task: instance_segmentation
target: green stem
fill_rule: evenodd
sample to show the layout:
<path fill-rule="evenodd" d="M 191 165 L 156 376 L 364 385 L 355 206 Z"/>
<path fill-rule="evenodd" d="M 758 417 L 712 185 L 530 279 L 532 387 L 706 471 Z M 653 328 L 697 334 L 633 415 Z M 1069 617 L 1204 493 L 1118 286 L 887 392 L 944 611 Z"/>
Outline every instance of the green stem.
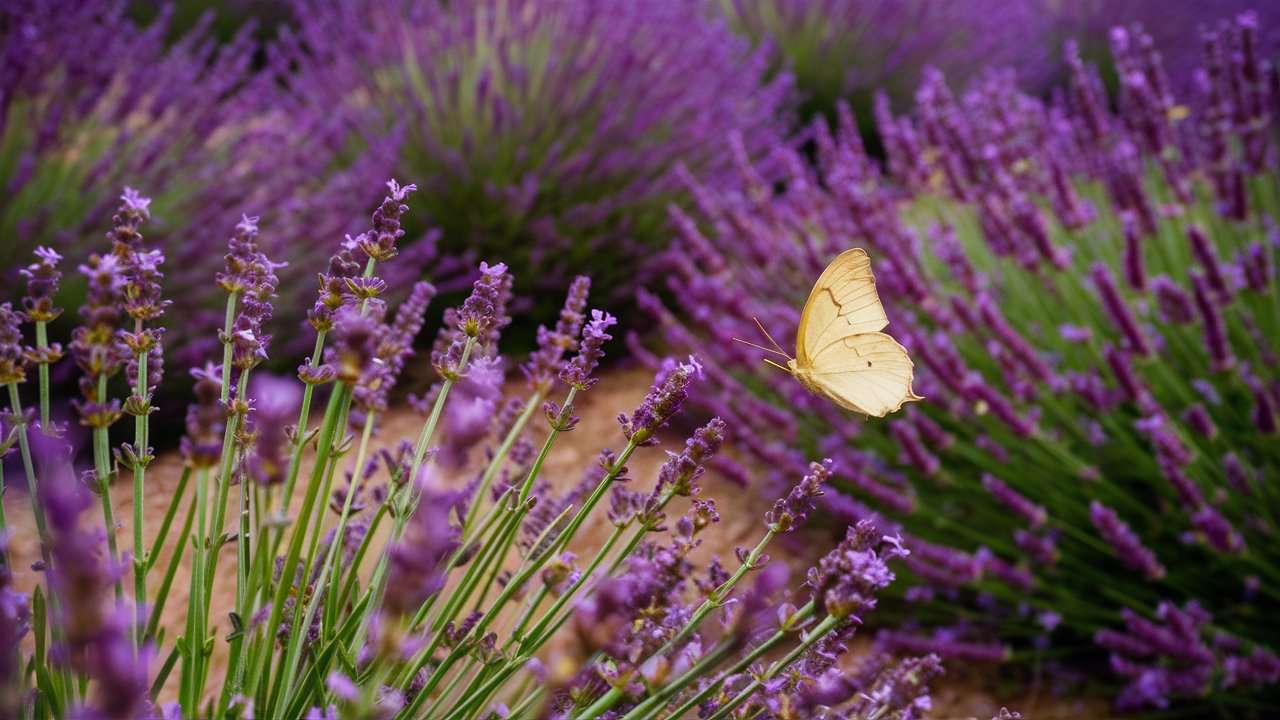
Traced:
<path fill-rule="evenodd" d="M 281 513 L 287 513 L 289 505 L 300 469 L 301 458 L 305 445 L 305 439 L 308 434 L 307 427 L 315 389 L 315 385 L 307 383 L 304 388 L 295 435 L 290 461 L 281 498 Z M 321 363 L 326 332 L 318 330 L 309 365 L 310 369 L 315 370 Z M 273 545 L 273 554 L 277 551 L 284 534 L 283 526 Z"/>
<path fill-rule="evenodd" d="M 158 627 L 170 589 L 189 539 L 196 513 L 195 497 L 188 506 L 178 541 L 174 547 L 164 576 L 157 592 L 144 638 L 154 639 L 158 631 Z M 177 507 L 182 498 L 186 478 L 191 474 L 189 469 L 183 473 L 183 482 L 179 486 L 179 491 L 175 493 L 172 507 Z M 156 548 L 150 557 L 154 558 L 160 557 Z"/>
<path fill-rule="evenodd" d="M 839 624 L 840 619 L 829 615 L 820 622 L 799 645 L 780 661 L 776 663 L 765 673 L 759 678 L 755 679 L 735 697 L 713 714 L 709 720 L 720 720 L 725 717 L 747 700 L 769 680 L 788 666 L 831 631 Z"/>
<path fill-rule="evenodd" d="M 135 655 L 143 641 L 147 624 L 146 595 L 146 577 L 149 566 L 144 536 L 144 490 L 145 468 L 149 454 L 147 437 L 149 404 L 147 380 L 147 351 L 143 350 L 136 355 L 137 373 L 134 393 L 142 402 L 142 413 L 135 416 L 135 439 L 133 471 L 133 529 L 134 551 L 133 565 L 135 600 L 135 631 L 133 635 Z"/>
<path fill-rule="evenodd" d="M 7 384 L 11 409 L 17 428 L 17 435 L 23 467 L 28 489 L 29 498 L 40 541 L 41 556 L 46 568 L 51 569 L 50 541 L 47 524 L 39 498 L 35 472 L 18 388 L 16 383 Z"/>
<path fill-rule="evenodd" d="M 50 396 L 49 363 L 40 362 L 37 368 L 39 392 L 40 424 L 42 432 L 50 435 L 54 433 L 50 419 Z M 47 328 L 47 321 L 40 320 L 35 322 L 36 340 L 37 349 L 43 352 L 48 349 Z"/>
<path fill-rule="evenodd" d="M 103 510 L 109 557 L 113 565 L 119 566 L 119 554 L 115 532 L 116 526 L 110 495 L 110 459 L 108 427 L 94 427 L 93 432 L 93 447 L 95 462 L 95 469 L 99 487 L 99 492 Z M 97 402 L 101 405 L 106 404 L 107 390 L 107 376 L 99 375 L 97 386 Z M 114 584 L 115 597 L 118 602 L 123 599 L 123 587 L 121 579 L 117 578 Z"/>
<path fill-rule="evenodd" d="M 450 391 L 457 379 L 444 379 L 428 419 L 421 431 L 415 447 L 413 459 L 408 476 L 402 479 L 401 488 L 396 494 L 404 500 L 390 500 L 395 503 L 395 520 L 390 537 L 372 575 L 369 586 L 370 601 L 367 606 L 369 616 L 355 635 L 353 647 L 359 647 L 365 640 L 368 630 L 368 620 L 376 609 L 381 606 L 389 557 L 385 549 L 398 541 L 409 518 L 415 509 L 417 501 L 417 478 L 422 466 L 428 446 L 433 437 Z M 463 373 L 476 342 L 474 338 L 468 338 L 462 351 L 457 370 L 459 374 Z"/>
<path fill-rule="evenodd" d="M 319 489 L 333 446 L 339 412 L 350 395 L 350 389 L 344 382 L 337 382 L 330 398 L 318 439 L 315 466 L 312 471 L 311 482 L 307 485 L 299 517 L 310 517 L 318 496 Z M 279 625 L 284 604 L 293 583 L 289 581 L 295 571 L 301 554 L 305 533 L 297 527 L 291 535 L 283 566 L 284 572 L 281 582 L 277 583 L 266 628 L 270 632 Z M 270 653 L 262 652 L 253 657 L 254 663 L 247 676 L 246 695 L 254 698 L 257 687 L 270 687 L 269 680 L 270 669 L 267 660 Z M 266 717 L 271 717 L 271 709 L 263 704 L 267 712 Z"/>
<path fill-rule="evenodd" d="M 543 397 L 542 393 L 535 392 L 529 399 L 524 408 L 502 442 L 495 456 L 494 460 L 489 463 L 479 485 L 472 496 L 462 528 L 462 533 L 465 538 L 475 519 L 481 503 L 498 472 L 501 468 L 502 461 L 507 455 L 536 409 L 541 405 Z"/>

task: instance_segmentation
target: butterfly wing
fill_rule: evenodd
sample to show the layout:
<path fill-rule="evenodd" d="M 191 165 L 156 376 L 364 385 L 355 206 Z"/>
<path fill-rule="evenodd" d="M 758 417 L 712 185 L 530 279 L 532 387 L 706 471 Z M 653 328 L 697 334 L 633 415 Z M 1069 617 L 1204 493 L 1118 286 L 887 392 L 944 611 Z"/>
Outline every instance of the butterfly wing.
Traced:
<path fill-rule="evenodd" d="M 890 336 L 880 332 L 849 334 L 825 346 L 813 358 L 809 367 L 799 366 L 797 371 L 805 385 L 844 408 L 867 415 L 881 417 L 898 410 L 907 402 L 923 399 L 912 391 L 913 364 L 905 348 Z"/>
<path fill-rule="evenodd" d="M 842 253 L 833 260 L 818 279 L 807 301 L 801 316 L 796 343 L 797 364 L 802 367 L 808 366 L 830 346 L 853 334 L 878 332 L 888 325 L 888 319 L 878 296 L 868 254 L 861 248 L 853 248 Z"/>

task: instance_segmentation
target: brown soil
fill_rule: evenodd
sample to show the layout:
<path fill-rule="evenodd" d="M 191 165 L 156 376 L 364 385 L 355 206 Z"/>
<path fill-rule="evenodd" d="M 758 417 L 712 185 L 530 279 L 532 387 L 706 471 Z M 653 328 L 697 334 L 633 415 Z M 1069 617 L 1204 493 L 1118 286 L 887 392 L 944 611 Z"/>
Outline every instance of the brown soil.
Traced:
<path fill-rule="evenodd" d="M 577 429 L 559 439 L 544 468 L 544 474 L 558 489 L 574 485 L 604 447 L 621 448 L 622 439 L 614 418 L 618 412 L 634 409 L 646 391 L 652 376 L 641 370 L 616 370 L 580 399 L 577 410 L 582 419 Z M 1106 705 L 1095 700 L 1073 700 L 1021 693 L 998 701 L 992 689 L 999 683 L 998 669 L 949 669 L 949 676 L 935 685 L 933 718 L 989 718 L 1004 704 L 1036 719 L 1110 717 Z M 726 562 L 732 561 L 734 547 L 752 545 L 761 533 L 761 516 L 769 504 L 756 493 L 710 475 L 704 481 L 704 496 L 716 499 L 723 520 L 704 535 L 704 543 L 697 553 L 704 559 L 718 553 Z M 28 569 L 39 553 L 26 496 L 12 491 L 5 500 L 11 531 L 18 589 L 30 592 L 39 576 Z M 150 541 L 172 499 L 181 470 L 180 458 L 171 453 L 160 458 L 148 469 L 144 533 Z M 229 544 L 220 559 L 211 614 L 216 638 L 228 631 L 227 612 L 233 607 L 235 587 L 235 548 Z M 189 560 L 183 560 L 161 620 L 169 638 L 180 632 L 186 613 Z M 805 567 L 830 544 L 831 538 L 813 537 L 812 541 L 771 548 L 773 558 L 794 564 L 793 578 L 802 576 Z M 679 449 L 682 439 L 671 436 L 658 448 L 642 449 L 628 464 L 635 483 L 651 484 L 667 449 Z M 403 407 L 387 417 L 375 442 L 379 447 L 392 444 L 401 437 L 416 437 L 422 421 L 415 412 Z M 131 547 L 132 496 L 126 482 L 111 489 L 114 512 L 119 524 L 116 533 L 121 549 Z M 598 547 L 611 529 L 601 512 L 596 512 L 575 545 L 584 548 Z M 210 677 L 217 678 L 225 658 L 225 643 L 218 641 Z M 167 558 L 167 552 L 151 575 L 149 597 L 154 597 Z M 466 477 L 456 473 L 445 482 L 461 483 Z M 174 533 L 182 519 L 179 512 Z M 310 468 L 303 468 L 303 479 Z"/>

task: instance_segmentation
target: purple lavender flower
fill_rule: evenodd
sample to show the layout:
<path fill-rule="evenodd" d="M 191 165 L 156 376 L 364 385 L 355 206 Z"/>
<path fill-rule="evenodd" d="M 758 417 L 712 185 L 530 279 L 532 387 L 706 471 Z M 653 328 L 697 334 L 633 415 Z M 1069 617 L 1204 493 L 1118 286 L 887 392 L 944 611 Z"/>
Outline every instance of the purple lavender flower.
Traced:
<path fill-rule="evenodd" d="M 1163 578 L 1166 570 L 1158 561 L 1153 553 L 1143 545 L 1137 535 L 1118 516 L 1113 510 L 1097 501 L 1092 501 L 1089 508 L 1090 520 L 1101 535 L 1112 547 L 1118 559 L 1127 567 L 1153 580 Z"/>
<path fill-rule="evenodd" d="M 288 429 L 297 419 L 302 390 L 298 383 L 293 379 L 260 372 L 253 375 L 250 382 L 249 391 L 253 406 L 252 422 L 253 450 L 248 460 L 248 471 L 255 481 L 264 485 L 276 485 L 283 482 L 289 461 L 290 443 Z"/>
<path fill-rule="evenodd" d="M 1092 266 L 1090 273 L 1096 288 L 1100 294 L 1102 303 L 1111 320 L 1127 341 L 1130 349 L 1136 354 L 1145 356 L 1151 353 L 1149 342 L 1131 313 L 1128 305 L 1114 284 L 1110 271 L 1106 265 L 1099 263 Z"/>
<path fill-rule="evenodd" d="M 671 417 L 679 411 L 687 397 L 689 387 L 693 380 L 702 376 L 702 369 L 695 358 L 690 357 L 687 364 L 668 358 L 654 380 L 652 387 L 640 405 L 629 418 L 623 413 L 618 419 L 626 438 L 640 446 L 655 442 L 653 435 L 665 425 Z"/>
<path fill-rule="evenodd" d="M 417 190 L 416 184 L 401 185 L 392 179 L 387 182 L 388 194 L 372 215 L 372 231 L 361 236 L 358 240 L 358 245 L 368 257 L 379 262 L 386 262 L 396 257 L 399 252 L 396 243 L 406 233 L 401 227 L 400 217 L 409 209 L 403 202 L 409 194 Z"/>
<path fill-rule="evenodd" d="M 700 491 L 698 480 L 704 472 L 704 466 L 718 451 L 725 438 L 727 426 L 723 420 L 717 417 L 712 419 L 688 438 L 684 450 L 679 454 L 669 453 L 669 459 L 659 470 L 657 482 L 653 491 L 654 498 L 658 496 L 665 490 L 681 496 L 697 495 Z"/>
<path fill-rule="evenodd" d="M 559 374 L 561 380 L 567 384 L 580 390 L 588 389 L 597 381 L 592 376 L 604 353 L 603 349 L 604 343 L 613 338 L 607 330 L 617 323 L 617 319 L 608 313 L 593 308 L 590 321 L 583 327 L 581 341 L 578 345 L 578 354 L 563 367 Z"/>
<path fill-rule="evenodd" d="M 190 374 L 195 380 L 193 387 L 194 402 L 188 406 L 185 423 L 186 431 L 180 442 L 180 451 L 187 466 L 194 468 L 210 468 L 216 466 L 221 456 L 225 413 L 220 403 L 221 387 L 221 373 L 218 367 L 210 363 L 201 368 L 191 369 Z"/>
<path fill-rule="evenodd" d="M 1043 525 L 1047 520 L 1047 512 L 1043 506 L 1035 504 L 1029 499 L 1011 488 L 1000 479 L 988 473 L 984 473 L 981 479 L 982 485 L 996 500 L 1021 517 L 1033 528 L 1037 528 Z"/>
<path fill-rule="evenodd" d="M 1196 308 L 1199 312 L 1203 330 L 1206 348 L 1216 370 L 1221 372 L 1230 369 L 1234 364 L 1234 357 L 1230 348 L 1222 318 L 1215 302 L 1212 298 L 1212 284 L 1204 275 L 1192 272 L 1192 278 Z"/>
<path fill-rule="evenodd" d="M 809 570 L 806 583 L 818 608 L 831 615 L 840 618 L 852 617 L 858 622 L 858 614 L 875 607 L 877 592 L 890 584 L 895 576 L 886 564 L 889 559 L 908 555 L 896 538 L 881 538 L 872 521 L 865 520 L 848 528 L 845 538 L 814 567 Z"/>
<path fill-rule="evenodd" d="M 56 307 L 54 299 L 58 292 L 62 275 L 58 266 L 63 258 L 59 253 L 43 246 L 37 246 L 34 251 L 36 261 L 19 271 L 27 280 L 27 292 L 23 301 L 26 314 L 33 322 L 52 322 L 61 315 L 63 309 Z"/>
<path fill-rule="evenodd" d="M 13 716 L 18 716 L 22 700 L 14 690 L 18 685 L 22 670 L 20 650 L 22 640 L 30 629 L 30 608 L 27 596 L 14 588 L 12 571 L 9 565 L 9 532 L 0 530 L 0 713 L 9 713 Z"/>
<path fill-rule="evenodd" d="M 40 498 L 48 523 L 51 546 L 52 567 L 48 571 L 50 589 L 59 599 L 58 612 L 54 620 L 60 629 L 59 645 L 53 651 L 69 667 L 95 681 L 95 691 L 86 709 L 88 716 L 108 718 L 141 717 L 150 706 L 147 664 L 150 651 L 146 648 L 136 655 L 130 640 L 132 609 L 124 605 L 113 608 L 112 586 L 125 570 L 122 566 L 112 566 L 104 552 L 104 530 L 87 530 L 82 527 L 81 515 L 94 504 L 90 494 L 76 479 L 65 449 L 48 446 L 41 451 L 41 473 Z"/>
<path fill-rule="evenodd" d="M 564 369 L 562 361 L 564 356 L 578 348 L 578 338 L 585 320 L 584 314 L 592 279 L 586 276 L 577 276 L 571 284 L 565 301 L 554 329 L 550 330 L 540 325 L 537 332 L 537 348 L 522 367 L 522 371 L 532 387 L 548 389 L 554 378 Z"/>
<path fill-rule="evenodd" d="M 832 464 L 829 459 L 821 463 L 810 463 L 807 473 L 791 489 L 786 496 L 776 500 L 771 510 L 766 513 L 765 521 L 769 529 L 777 533 L 788 533 L 803 524 L 814 507 L 814 499 L 824 494 L 824 485 L 832 474 Z"/>
<path fill-rule="evenodd" d="M 0 307 L 0 386 L 25 382 L 27 363 L 22 342 L 21 324 L 22 314 L 13 310 L 11 303 L 2 303 Z"/>
<path fill-rule="evenodd" d="M 327 363 L 335 368 L 337 380 L 354 386 L 369 369 L 374 360 L 377 349 L 379 326 L 375 319 L 354 309 L 345 307 L 335 316 L 334 334 L 335 338 L 332 346 L 327 352 Z"/>

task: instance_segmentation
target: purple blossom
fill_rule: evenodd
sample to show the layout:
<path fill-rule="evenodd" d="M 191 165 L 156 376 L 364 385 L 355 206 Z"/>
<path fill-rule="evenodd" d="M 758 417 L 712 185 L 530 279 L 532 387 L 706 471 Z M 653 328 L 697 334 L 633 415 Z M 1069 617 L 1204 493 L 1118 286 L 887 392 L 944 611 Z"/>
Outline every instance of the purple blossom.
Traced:
<path fill-rule="evenodd" d="M 777 533 L 788 533 L 803 524 L 814 507 L 814 499 L 824 494 L 824 485 L 832 474 L 832 464 L 830 460 L 825 460 L 821 463 L 810 463 L 808 471 L 791 489 L 786 496 L 776 500 L 771 510 L 766 513 L 765 521 L 770 530 Z"/>
<path fill-rule="evenodd" d="M 295 380 L 266 373 L 255 373 L 250 381 L 249 392 L 253 404 L 252 425 L 254 444 L 251 455 L 248 460 L 248 470 L 255 481 L 263 485 L 277 485 L 283 483 L 288 466 L 291 447 L 288 428 L 297 421 L 302 389 Z"/>
<path fill-rule="evenodd" d="M 580 390 L 586 390 L 597 381 L 592 376 L 604 353 L 603 349 L 604 343 L 613 338 L 607 330 L 617 323 L 617 318 L 594 308 L 591 312 L 591 318 L 582 329 L 582 338 L 578 346 L 578 354 L 559 371 L 560 379 L 567 384 Z"/>
<path fill-rule="evenodd" d="M 540 325 L 537 332 L 538 346 L 521 369 L 531 386 L 537 388 L 547 388 L 562 369 L 564 356 L 578 348 L 578 338 L 585 320 L 584 314 L 591 285 L 591 278 L 581 274 L 571 283 L 563 306 L 553 330 Z"/>
<path fill-rule="evenodd" d="M 1025 520 L 1033 528 L 1037 528 L 1043 525 L 1047 520 L 1047 512 L 1043 506 L 1035 504 L 1029 499 L 1011 488 L 1000 479 L 988 473 L 984 473 L 981 479 L 982 485 L 992 497 Z"/>
<path fill-rule="evenodd" d="M 848 528 L 845 538 L 814 567 L 809 570 L 806 583 L 819 610 L 839 618 L 853 617 L 855 622 L 860 622 L 858 615 L 875 607 L 877 592 L 886 587 L 894 580 L 894 573 L 886 566 L 888 560 L 909 554 L 901 545 L 897 538 L 880 538 L 873 522 L 866 520 Z"/>
<path fill-rule="evenodd" d="M 1111 546 L 1117 557 L 1126 567 L 1154 580 L 1164 577 L 1165 569 L 1158 561 L 1153 553 L 1142 544 L 1140 539 L 1127 524 L 1123 522 L 1113 510 L 1097 501 L 1092 501 L 1090 505 L 1090 520 L 1101 535 Z"/>
<path fill-rule="evenodd" d="M 702 377 L 702 369 L 695 358 L 690 357 L 688 363 L 681 363 L 669 358 L 664 363 L 662 368 L 655 377 L 653 385 L 640 405 L 631 416 L 620 415 L 618 419 L 622 427 L 624 435 L 628 440 L 642 445 L 654 442 L 653 435 L 667 424 L 669 419 L 679 411 L 687 397 L 690 384 L 696 378 Z"/>
<path fill-rule="evenodd" d="M 20 312 L 14 311 L 10 303 L 2 303 L 0 307 L 0 386 L 25 382 L 27 363 L 22 342 L 21 322 L 23 317 Z"/>
<path fill-rule="evenodd" d="M 716 416 L 687 439 L 684 450 L 680 454 L 668 453 L 669 458 L 659 470 L 657 482 L 652 495 L 657 498 L 663 491 L 670 491 L 676 495 L 687 496 L 697 495 L 700 491 L 698 481 L 705 471 L 705 464 L 715 456 L 726 437 L 727 424 Z"/>
<path fill-rule="evenodd" d="M 1215 302 L 1212 298 L 1212 284 L 1203 274 L 1192 272 L 1195 304 L 1200 316 L 1206 348 L 1216 371 L 1226 371 L 1234 365 L 1234 358 L 1230 347 L 1221 315 Z"/>
<path fill-rule="evenodd" d="M 1101 298 L 1102 304 L 1112 322 L 1126 339 L 1130 349 L 1138 355 L 1148 355 L 1151 351 L 1149 342 L 1132 314 L 1128 305 L 1115 285 L 1110 272 L 1106 265 L 1098 263 L 1091 266 L 1090 275 Z"/>
<path fill-rule="evenodd" d="M 418 190 L 415 184 L 401 185 L 392 179 L 387 182 L 388 194 L 372 215 L 372 231 L 358 237 L 358 245 L 368 257 L 379 262 L 386 262 L 396 257 L 398 250 L 396 243 L 405 233 L 400 224 L 401 217 L 409 208 L 403 203 L 409 193 Z"/>
<path fill-rule="evenodd" d="M 344 307 L 335 317 L 334 334 L 334 342 L 327 352 L 326 363 L 335 369 L 337 380 L 354 386 L 369 370 L 375 359 L 378 343 L 380 327 L 375 319 L 353 308 Z"/>
<path fill-rule="evenodd" d="M 62 309 L 57 307 L 54 299 L 58 292 L 62 275 L 59 265 L 63 258 L 58 252 L 43 246 L 37 246 L 33 252 L 37 260 L 19 271 L 27 280 L 27 291 L 23 301 L 26 314 L 34 322 L 51 322 L 61 315 Z"/>

